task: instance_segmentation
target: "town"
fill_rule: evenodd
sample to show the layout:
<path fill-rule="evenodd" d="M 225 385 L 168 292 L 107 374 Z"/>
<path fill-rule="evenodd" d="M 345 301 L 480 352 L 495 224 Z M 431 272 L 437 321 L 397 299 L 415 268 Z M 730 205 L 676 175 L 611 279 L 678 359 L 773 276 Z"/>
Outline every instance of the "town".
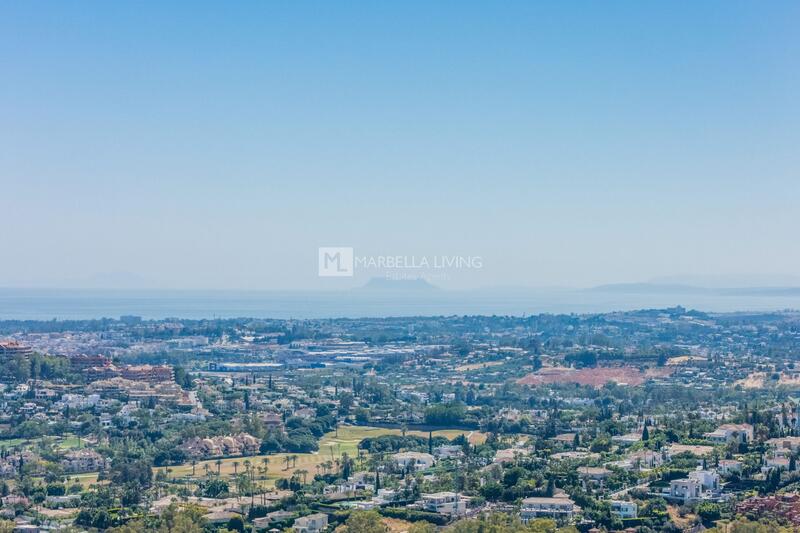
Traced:
<path fill-rule="evenodd" d="M 680 308 L 585 315 L 482 316 L 309 320 L 228 319 L 206 320 L 145 320 L 134 315 L 90 321 L 0 321 L 1 388 L 0 421 L 1 531 L 287 531 L 315 533 L 337 529 L 355 532 L 511 531 L 564 532 L 791 531 L 800 529 L 800 366 L 800 312 L 707 314 Z"/>

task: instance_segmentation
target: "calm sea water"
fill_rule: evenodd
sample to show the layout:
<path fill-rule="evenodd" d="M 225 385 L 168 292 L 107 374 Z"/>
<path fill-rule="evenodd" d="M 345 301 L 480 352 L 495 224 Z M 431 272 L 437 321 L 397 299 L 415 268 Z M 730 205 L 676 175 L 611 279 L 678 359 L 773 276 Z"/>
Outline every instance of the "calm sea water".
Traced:
<path fill-rule="evenodd" d="M 570 290 L 445 291 L 439 290 L 410 293 L 397 291 L 340 291 L 336 292 L 222 291 L 91 290 L 0 289 L 0 319 L 82 319 L 136 315 L 153 319 L 173 317 L 189 318 L 240 317 L 278 318 L 313 318 L 458 315 L 527 315 L 539 313 L 587 313 L 682 306 L 692 309 L 721 312 L 800 309 L 800 296 L 762 296 L 748 295 L 724 296 L 708 294 L 623 294 Z"/>

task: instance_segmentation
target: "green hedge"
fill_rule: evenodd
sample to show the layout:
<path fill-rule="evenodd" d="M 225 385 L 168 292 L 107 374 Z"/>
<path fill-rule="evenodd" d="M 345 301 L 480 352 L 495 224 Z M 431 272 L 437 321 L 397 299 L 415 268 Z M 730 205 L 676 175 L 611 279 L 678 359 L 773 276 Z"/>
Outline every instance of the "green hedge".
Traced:
<path fill-rule="evenodd" d="M 400 519 L 412 522 L 421 521 L 427 521 L 436 525 L 444 525 L 449 522 L 449 518 L 441 514 L 404 508 L 382 508 L 378 510 L 381 515 L 391 518 Z"/>

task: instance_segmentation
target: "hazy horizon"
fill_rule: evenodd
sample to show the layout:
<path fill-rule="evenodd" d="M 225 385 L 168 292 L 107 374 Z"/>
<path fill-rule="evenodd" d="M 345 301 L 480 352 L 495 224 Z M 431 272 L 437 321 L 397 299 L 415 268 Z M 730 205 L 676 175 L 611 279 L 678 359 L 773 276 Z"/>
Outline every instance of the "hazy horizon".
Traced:
<path fill-rule="evenodd" d="M 800 215 L 800 38 L 796 29 L 800 6 L 794 2 L 673 4 L 569 4 L 439 5 L 411 1 L 401 5 L 267 4 L 77 4 L 6 3 L 0 6 L 0 113 L 4 126 L 0 131 L 0 287 L 104 287 L 182 289 L 336 290 L 356 287 L 382 274 L 422 276 L 442 288 L 465 289 L 505 286 L 580 287 L 681 278 L 758 286 L 754 280 L 795 280 L 800 274 L 800 248 L 795 244 Z M 480 258 L 480 267 L 419 270 L 361 269 L 352 277 L 319 277 L 319 247 L 352 247 L 356 255 Z"/>
<path fill-rule="evenodd" d="M 441 284 L 429 281 L 423 276 L 418 279 L 429 284 L 428 288 L 440 290 L 462 291 L 547 290 L 560 290 L 575 291 L 604 288 L 645 286 L 658 287 L 680 287 L 704 289 L 756 289 L 779 288 L 800 288 L 800 276 L 777 275 L 773 276 L 757 275 L 703 276 L 694 275 L 678 276 L 656 277 L 644 280 L 622 281 L 583 286 L 562 284 L 557 285 L 509 284 L 502 283 L 468 287 L 450 287 L 447 283 Z M 405 280 L 394 280 L 380 276 L 351 278 L 347 285 L 337 284 L 302 288 L 265 288 L 173 287 L 149 283 L 146 279 L 130 274 L 105 274 L 82 280 L 65 280 L 58 284 L 47 283 L 14 285 L 0 285 L 0 290 L 57 290 L 137 291 L 234 292 L 248 291 L 259 292 L 339 292 L 369 288 L 371 283 L 378 282 L 396 283 L 397 287 L 402 287 L 404 281 L 415 281 L 415 279 Z"/>

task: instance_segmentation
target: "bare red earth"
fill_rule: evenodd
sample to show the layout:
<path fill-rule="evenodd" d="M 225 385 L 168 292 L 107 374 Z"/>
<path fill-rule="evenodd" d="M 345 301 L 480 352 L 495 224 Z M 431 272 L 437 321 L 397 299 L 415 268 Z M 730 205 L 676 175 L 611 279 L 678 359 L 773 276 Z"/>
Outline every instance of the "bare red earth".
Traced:
<path fill-rule="evenodd" d="M 658 377 L 670 373 L 665 369 L 650 369 L 646 372 L 640 371 L 637 367 L 622 366 L 620 367 L 609 367 L 587 368 L 578 370 L 561 367 L 551 367 L 541 369 L 535 373 L 529 374 L 519 379 L 517 383 L 528 385 L 535 385 L 561 383 L 573 383 L 596 387 L 600 387 L 609 382 L 613 382 L 635 386 L 640 385 L 652 377 Z"/>

